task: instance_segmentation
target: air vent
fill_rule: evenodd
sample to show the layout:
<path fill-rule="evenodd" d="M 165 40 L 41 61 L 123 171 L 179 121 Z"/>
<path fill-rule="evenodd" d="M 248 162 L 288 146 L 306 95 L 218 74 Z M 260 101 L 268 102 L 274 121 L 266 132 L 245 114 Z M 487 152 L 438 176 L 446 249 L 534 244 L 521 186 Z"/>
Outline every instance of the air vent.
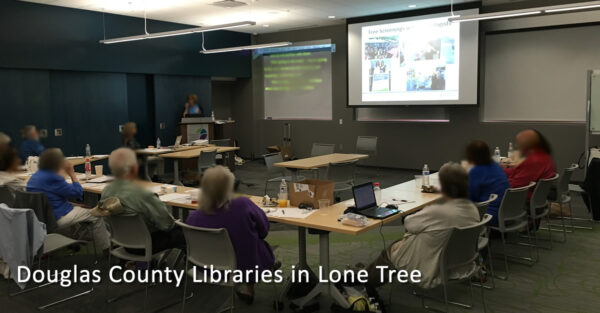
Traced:
<path fill-rule="evenodd" d="M 245 6 L 248 4 L 246 3 L 241 1 L 231 0 L 224 0 L 220 1 L 217 1 L 210 4 L 212 5 L 225 8 L 233 8 L 238 7 Z"/>

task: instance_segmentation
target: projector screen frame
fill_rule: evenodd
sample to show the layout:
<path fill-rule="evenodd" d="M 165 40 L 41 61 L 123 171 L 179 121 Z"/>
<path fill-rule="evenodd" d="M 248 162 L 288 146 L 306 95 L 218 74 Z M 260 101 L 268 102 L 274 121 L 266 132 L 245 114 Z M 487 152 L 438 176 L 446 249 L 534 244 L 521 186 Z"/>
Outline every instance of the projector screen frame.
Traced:
<path fill-rule="evenodd" d="M 369 108 L 412 107 L 458 107 L 480 107 L 480 100 L 481 80 L 482 70 L 482 47 L 484 43 L 481 27 L 478 27 L 477 35 L 478 39 L 477 47 L 478 51 L 477 56 L 477 64 L 476 79 L 477 81 L 475 103 L 453 104 L 420 104 L 416 102 L 412 104 L 403 103 L 399 104 L 375 104 L 367 105 L 363 104 L 357 105 L 350 105 L 350 100 L 349 91 L 351 87 L 349 70 L 350 66 L 350 47 L 347 41 L 346 60 L 346 108 Z M 404 11 L 350 18 L 346 19 L 346 39 L 349 33 L 349 26 L 352 24 L 358 24 L 405 18 L 411 18 L 436 14 L 451 13 L 451 5 Z M 474 9 L 481 10 L 482 6 L 480 1 L 475 2 L 470 2 L 455 4 L 453 8 L 455 12 L 460 11 Z M 480 23 L 476 21 L 468 23 Z"/>

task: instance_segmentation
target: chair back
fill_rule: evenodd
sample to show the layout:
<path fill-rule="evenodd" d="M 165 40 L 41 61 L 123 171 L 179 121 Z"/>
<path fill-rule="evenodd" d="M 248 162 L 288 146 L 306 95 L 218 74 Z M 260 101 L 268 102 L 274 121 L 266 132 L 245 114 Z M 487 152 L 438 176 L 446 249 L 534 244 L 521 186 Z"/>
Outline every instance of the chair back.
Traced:
<path fill-rule="evenodd" d="M 560 176 L 560 178 L 557 185 L 557 199 L 561 200 L 560 199 L 561 196 L 564 195 L 568 194 L 569 190 L 569 184 L 571 180 L 572 174 L 573 174 L 575 170 L 579 168 L 578 164 L 572 164 L 569 168 L 564 168 Z"/>
<path fill-rule="evenodd" d="M 229 236 L 227 230 L 223 228 L 218 229 L 214 229 L 190 226 L 180 221 L 175 221 L 183 230 L 184 235 L 186 239 L 188 261 L 197 266 L 200 267 L 213 265 L 215 269 L 222 270 L 236 270 L 237 264 L 235 252 Z"/>
<path fill-rule="evenodd" d="M 210 142 L 218 147 L 227 147 L 231 146 L 231 139 L 227 138 L 229 139 L 223 139 L 213 140 Z"/>
<path fill-rule="evenodd" d="M 347 184 L 354 185 L 354 174 L 356 166 L 358 160 L 354 160 L 348 162 L 330 163 L 327 169 L 327 179 L 337 184 L 343 184 L 341 183 Z"/>
<path fill-rule="evenodd" d="M 136 249 L 145 249 L 145 257 L 149 260 L 152 255 L 152 243 L 151 236 L 146 224 L 140 215 L 112 215 L 105 217 L 110 229 L 110 239 L 112 244 L 125 248 Z"/>
<path fill-rule="evenodd" d="M 15 198 L 15 196 L 8 186 L 0 186 L 0 203 L 3 203 L 12 208 L 14 204 Z"/>
<path fill-rule="evenodd" d="M 536 212 L 537 209 L 544 208 L 548 207 L 548 197 L 550 193 L 551 189 L 559 179 L 559 174 L 555 174 L 553 177 L 546 179 L 540 179 L 537 184 L 530 200 L 530 213 L 532 217 L 538 215 Z"/>
<path fill-rule="evenodd" d="M 274 166 L 275 163 L 278 163 L 283 162 L 283 157 L 282 159 L 281 153 L 278 152 L 276 153 L 267 154 L 263 155 L 263 156 L 267 169 L 267 171 L 268 177 L 279 176 L 284 176 L 284 168 L 282 168 Z"/>
<path fill-rule="evenodd" d="M 199 156 L 198 159 L 198 171 L 202 173 L 204 169 L 210 168 L 216 166 L 216 160 L 217 150 L 215 149 L 216 150 L 206 151 L 201 151 Z"/>
<path fill-rule="evenodd" d="M 525 207 L 526 202 L 529 191 L 532 187 L 537 184 L 534 182 L 530 182 L 530 184 L 526 186 L 517 188 L 508 188 L 505 193 L 501 203 L 499 207 L 498 217 L 499 227 L 501 231 L 504 231 L 505 227 L 507 221 L 513 221 L 521 219 L 527 214 Z"/>
<path fill-rule="evenodd" d="M 13 206 L 16 208 L 29 208 L 33 210 L 37 217 L 39 221 L 46 224 L 47 233 L 51 233 L 55 231 L 58 227 L 53 209 L 49 202 L 45 193 L 41 192 L 29 192 L 16 190 L 15 193 L 15 198 Z"/>
<path fill-rule="evenodd" d="M 480 214 L 480 217 L 483 217 L 485 213 L 487 213 L 488 208 L 491 203 L 497 200 L 498 196 L 497 194 L 490 194 L 489 199 L 485 201 L 481 202 L 475 203 L 476 207 L 477 207 Z"/>
<path fill-rule="evenodd" d="M 335 149 L 335 144 L 334 144 L 313 143 L 311 153 L 311 157 L 320 156 L 322 155 L 333 154 Z"/>
<path fill-rule="evenodd" d="M 472 263 L 479 258 L 478 244 L 480 235 L 485 228 L 487 223 L 492 219 L 492 215 L 486 214 L 482 220 L 478 223 L 470 226 L 454 228 L 447 242 L 440 265 L 441 269 L 441 274 L 444 280 L 447 280 L 448 272 L 452 270 Z"/>
<path fill-rule="evenodd" d="M 359 136 L 357 137 L 356 148 L 356 153 L 361 154 L 367 154 L 371 156 L 376 156 L 377 154 L 377 143 L 378 137 L 376 136 Z"/>

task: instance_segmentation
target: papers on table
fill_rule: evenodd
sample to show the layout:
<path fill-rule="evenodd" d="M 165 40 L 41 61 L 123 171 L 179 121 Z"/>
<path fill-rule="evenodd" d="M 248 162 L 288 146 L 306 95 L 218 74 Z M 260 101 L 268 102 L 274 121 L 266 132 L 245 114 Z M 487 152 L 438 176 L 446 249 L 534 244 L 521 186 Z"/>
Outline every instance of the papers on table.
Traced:
<path fill-rule="evenodd" d="M 142 149 L 142 151 L 150 153 L 166 153 L 172 151 L 172 149 L 154 148 L 144 148 L 146 149 Z"/>
<path fill-rule="evenodd" d="M 103 175 L 89 180 L 88 179 L 88 183 L 104 183 L 109 182 L 114 180 L 114 177 L 110 176 Z"/>
<path fill-rule="evenodd" d="M 68 156 L 70 157 L 66 157 L 65 159 L 69 160 L 76 159 L 80 159 L 84 157 L 82 156 Z"/>
<path fill-rule="evenodd" d="M 110 156 L 106 154 L 97 154 L 99 155 L 94 155 L 91 157 L 96 158 L 104 158 Z"/>
<path fill-rule="evenodd" d="M 174 202 L 187 203 L 191 203 L 191 199 L 187 194 L 179 193 L 168 193 L 170 194 L 165 194 L 159 197 L 161 201 L 166 202 Z"/>
<path fill-rule="evenodd" d="M 86 189 L 101 190 L 102 190 L 108 185 L 105 183 L 86 183 L 82 184 L 82 187 Z"/>
<path fill-rule="evenodd" d="M 177 190 L 177 185 L 163 184 L 162 185 L 149 187 L 148 189 L 152 192 L 159 195 L 162 195 L 176 192 Z"/>
<path fill-rule="evenodd" d="M 262 207 L 261 209 L 270 217 L 293 218 L 303 219 L 313 214 L 316 210 L 310 210 L 295 208 L 274 208 Z"/>

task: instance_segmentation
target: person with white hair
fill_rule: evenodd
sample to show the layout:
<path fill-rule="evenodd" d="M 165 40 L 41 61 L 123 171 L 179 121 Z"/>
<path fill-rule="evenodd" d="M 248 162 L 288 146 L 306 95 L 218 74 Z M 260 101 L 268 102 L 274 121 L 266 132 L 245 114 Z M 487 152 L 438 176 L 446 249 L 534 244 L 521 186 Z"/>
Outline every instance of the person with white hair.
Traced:
<path fill-rule="evenodd" d="M 199 201 L 199 209 L 190 214 L 186 223 L 192 226 L 210 228 L 226 228 L 236 254 L 237 269 L 244 271 L 252 271 L 256 269 L 260 271 L 270 270 L 281 265 L 278 261 L 276 265 L 271 247 L 265 240 L 269 231 L 269 222 L 265 213 L 256 204 L 246 197 L 233 198 L 235 177 L 227 167 L 217 166 L 203 172 Z M 235 291 L 241 300 L 248 304 L 252 304 L 254 297 L 254 284 L 257 277 L 253 277 L 246 281 L 246 288 Z"/>
<path fill-rule="evenodd" d="M 9 146 L 12 140 L 6 133 L 2 132 L 0 132 L 0 148 L 5 148 Z"/>
<path fill-rule="evenodd" d="M 39 134 L 37 128 L 33 125 L 26 125 L 22 130 L 22 136 L 24 139 L 19 149 L 19 154 L 22 162 L 26 162 L 30 156 L 40 156 L 45 149 L 45 147 L 40 143 L 39 138 Z"/>
<path fill-rule="evenodd" d="M 185 239 L 181 229 L 175 226 L 174 219 L 169 212 L 166 206 L 155 194 L 136 183 L 139 168 L 135 152 L 128 148 L 120 148 L 113 151 L 109 157 L 109 166 L 116 179 L 103 190 L 100 201 L 104 201 L 111 198 L 118 198 L 122 207 L 122 211 L 118 214 L 133 215 L 139 215 L 143 218 L 151 233 L 153 252 L 154 253 L 171 248 L 185 249 Z"/>
<path fill-rule="evenodd" d="M 413 214 L 406 216 L 404 220 L 405 233 L 402 239 L 395 242 L 382 251 L 378 259 L 368 267 L 369 275 L 369 286 L 377 287 L 386 283 L 381 281 L 378 266 L 386 266 L 390 269 L 413 271 L 420 270 L 422 279 L 418 284 L 421 288 L 430 289 L 439 286 L 442 280 L 439 270 L 439 263 L 442 258 L 442 253 L 444 245 L 450 237 L 454 228 L 471 226 L 480 222 L 480 217 L 477 207 L 468 199 L 469 181 L 469 175 L 462 166 L 456 163 L 445 163 L 439 171 L 439 178 L 443 199 L 441 203 L 428 206 Z M 473 270 L 473 266 L 467 265 L 452 271 L 451 278 L 462 278 Z"/>

